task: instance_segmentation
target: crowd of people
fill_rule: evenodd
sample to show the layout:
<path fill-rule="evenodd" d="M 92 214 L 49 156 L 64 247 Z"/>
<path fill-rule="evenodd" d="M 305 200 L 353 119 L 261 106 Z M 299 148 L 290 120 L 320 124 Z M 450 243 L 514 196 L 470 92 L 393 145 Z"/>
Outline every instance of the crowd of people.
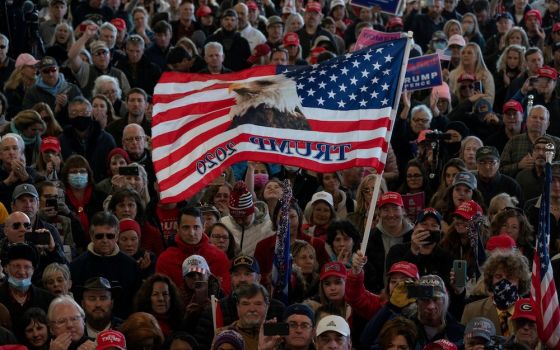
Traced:
<path fill-rule="evenodd" d="M 531 267 L 538 230 L 546 155 L 552 143 L 554 160 L 560 158 L 560 102 L 557 83 L 560 66 L 560 0 L 425 0 L 402 0 L 403 12 L 396 16 L 337 0 L 249 0 L 245 1 L 183 0 L 54 0 L 38 2 L 15 0 L 4 2 L 0 20 L 0 344 L 48 350 L 132 349 L 214 350 L 339 349 L 547 349 L 537 330 L 538 309 L 530 295 Z M 322 174 L 283 164 L 243 162 L 232 165 L 196 195 L 180 203 L 161 203 L 151 152 L 152 96 L 162 72 L 222 74 L 261 65 L 312 65 L 353 51 L 361 31 L 369 29 L 386 32 L 413 32 L 411 57 L 438 52 L 444 83 L 434 88 L 402 93 L 382 177 L 366 166 Z M 549 252 L 557 289 L 560 282 L 560 163 L 552 163 Z M 278 233 L 283 225 L 282 203 L 287 204 L 291 262 L 287 296 L 280 289 L 273 268 Z M 360 250 L 370 210 L 376 209 L 365 250 Z M 283 198 L 286 185 L 291 187 L 292 199 Z M 371 201 L 376 184 L 381 189 L 378 199 Z"/>

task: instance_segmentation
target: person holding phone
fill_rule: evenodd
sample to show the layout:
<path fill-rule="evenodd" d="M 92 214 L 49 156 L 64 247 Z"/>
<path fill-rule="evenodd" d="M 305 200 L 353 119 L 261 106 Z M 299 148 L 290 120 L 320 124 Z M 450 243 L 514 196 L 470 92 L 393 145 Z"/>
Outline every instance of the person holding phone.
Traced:
<path fill-rule="evenodd" d="M 442 235 L 442 216 L 438 211 L 432 208 L 426 208 L 418 214 L 414 228 L 412 233 L 410 242 L 398 244 L 391 247 L 387 255 L 386 262 L 386 266 L 390 266 L 399 261 L 407 261 L 416 265 L 421 275 L 426 274 L 436 274 L 442 277 L 448 286 L 449 284 L 449 272 L 452 268 L 453 259 L 449 252 L 440 247 L 440 242 Z"/>
<path fill-rule="evenodd" d="M 30 184 L 23 184 L 17 186 L 13 193 L 12 210 L 26 215 L 29 220 L 31 226 L 26 228 L 27 237 L 25 233 L 22 241 L 26 241 L 34 247 L 40 253 L 39 263 L 36 268 L 37 272 L 36 276 L 41 276 L 42 272 L 47 265 L 54 262 L 66 264 L 67 260 L 64 253 L 62 241 L 59 233 L 57 229 L 39 216 L 39 196 L 35 187 Z M 12 243 L 21 240 L 20 235 L 12 236 Z"/>
<path fill-rule="evenodd" d="M 260 329 L 265 320 L 270 301 L 269 293 L 262 285 L 255 283 L 240 286 L 235 292 L 236 296 L 236 307 L 239 319 L 228 326 L 216 330 L 216 335 L 225 330 L 233 330 L 239 333 L 244 339 L 246 350 L 257 350 L 260 337 Z"/>
<path fill-rule="evenodd" d="M 512 335 L 514 330 L 510 328 L 510 319 L 512 315 L 516 301 L 522 296 L 530 291 L 531 275 L 528 260 L 518 250 L 495 250 L 489 257 L 482 266 L 484 286 L 488 292 L 489 296 L 481 300 L 472 302 L 466 305 L 462 316 L 461 323 L 466 324 L 475 317 L 484 317 L 490 320 L 495 326 L 497 335 L 504 336 Z"/>
<path fill-rule="evenodd" d="M 181 285 L 180 290 L 184 305 L 186 305 L 184 318 L 181 329 L 193 334 L 199 319 L 203 310 L 210 302 L 210 296 L 213 295 L 220 299 L 224 294 L 220 288 L 220 284 L 218 280 L 211 272 L 209 266 L 204 257 L 197 255 L 192 255 L 185 259 L 182 265 L 183 279 L 184 283 Z"/>

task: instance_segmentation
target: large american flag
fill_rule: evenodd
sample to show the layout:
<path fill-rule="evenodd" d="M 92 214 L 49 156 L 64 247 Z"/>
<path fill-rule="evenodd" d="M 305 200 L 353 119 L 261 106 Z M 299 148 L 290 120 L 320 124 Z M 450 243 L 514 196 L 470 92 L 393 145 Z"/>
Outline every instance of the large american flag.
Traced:
<path fill-rule="evenodd" d="M 395 116 L 409 53 L 409 42 L 406 38 L 386 42 L 315 65 L 291 70 L 284 66 L 262 66 L 235 73 L 218 75 L 165 73 L 155 87 L 152 129 L 153 159 L 160 189 L 162 202 L 176 202 L 191 197 L 222 173 L 223 169 L 239 161 L 251 160 L 292 165 L 321 172 L 333 171 L 356 166 L 375 167 L 380 174 L 384 166 L 392 122 Z M 287 118 L 277 118 L 279 110 Z M 291 120 L 291 125 L 286 127 L 287 120 Z"/>
<path fill-rule="evenodd" d="M 546 344 L 549 349 L 560 349 L 560 313 L 558 297 L 553 277 L 553 271 L 550 261 L 549 250 L 550 216 L 550 188 L 552 179 L 551 172 L 551 163 L 545 164 L 545 178 L 544 189 L 541 199 L 539 213 L 539 220 L 537 238 L 532 271 L 532 282 L 531 293 L 536 305 L 538 309 L 537 325 L 540 339 Z"/>

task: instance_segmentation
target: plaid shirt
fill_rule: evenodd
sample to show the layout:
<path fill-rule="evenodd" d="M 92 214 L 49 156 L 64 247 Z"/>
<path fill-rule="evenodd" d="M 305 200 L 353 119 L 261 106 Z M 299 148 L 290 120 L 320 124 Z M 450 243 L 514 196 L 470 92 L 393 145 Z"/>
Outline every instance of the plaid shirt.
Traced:
<path fill-rule="evenodd" d="M 527 133 L 525 133 L 515 136 L 507 142 L 502 152 L 500 162 L 500 170 L 501 172 L 514 178 L 521 169 L 519 169 L 518 164 L 527 154 L 532 153 L 533 145 Z M 560 138 L 547 134 L 543 135 L 549 137 L 554 141 L 556 150 L 560 150 Z M 554 161 L 559 159 L 560 152 L 556 151 Z"/>

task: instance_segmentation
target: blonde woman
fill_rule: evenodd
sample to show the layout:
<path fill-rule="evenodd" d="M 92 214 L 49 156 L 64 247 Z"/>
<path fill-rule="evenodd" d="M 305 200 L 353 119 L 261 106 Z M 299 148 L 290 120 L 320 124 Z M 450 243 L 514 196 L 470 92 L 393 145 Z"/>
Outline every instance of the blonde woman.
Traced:
<path fill-rule="evenodd" d="M 146 48 L 151 44 L 155 37 L 155 33 L 151 29 L 148 22 L 149 20 L 149 16 L 147 11 L 143 6 L 139 6 L 134 8 L 132 12 L 133 24 L 134 28 L 132 30 L 129 35 L 137 34 L 143 38 Z"/>
<path fill-rule="evenodd" d="M 32 109 L 39 113 L 46 125 L 46 129 L 42 136 L 43 138 L 50 136 L 57 137 L 61 134 L 63 130 L 62 128 L 56 119 L 52 110 L 48 104 L 44 102 L 39 102 L 32 107 Z"/>
<path fill-rule="evenodd" d="M 481 50 L 484 50 L 486 44 L 485 40 L 480 31 L 476 15 L 472 13 L 465 13 L 463 16 L 462 21 L 463 35 L 466 42 L 476 43 L 480 46 Z"/>
<path fill-rule="evenodd" d="M 21 110 L 23 99 L 27 90 L 35 85 L 36 82 L 37 72 L 36 64 L 40 62 L 30 54 L 24 53 L 18 56 L 16 60 L 15 69 L 5 83 L 4 88 L 5 95 L 9 102 L 7 114 L 7 119 L 11 119 Z"/>
<path fill-rule="evenodd" d="M 50 56 L 55 58 L 59 65 L 63 65 L 68 58 L 68 52 L 69 48 L 73 45 L 75 40 L 73 32 L 73 28 L 66 22 L 63 22 L 58 24 L 55 28 L 54 34 L 52 39 L 46 51 L 46 56 Z"/>
<path fill-rule="evenodd" d="M 475 76 L 476 80 L 481 82 L 482 84 L 485 96 L 484 98 L 493 104 L 495 96 L 495 89 L 493 76 L 486 66 L 479 45 L 475 43 L 469 43 L 462 49 L 459 66 L 450 72 L 449 77 L 449 82 L 448 82 L 450 89 L 456 96 L 460 96 L 459 89 L 458 79 L 464 72 Z"/>
<path fill-rule="evenodd" d="M 35 110 L 28 109 L 20 112 L 12 119 L 10 123 L 5 126 L 2 134 L 9 133 L 15 133 L 22 137 L 25 144 L 25 153 L 26 164 L 34 164 L 39 154 L 41 142 L 41 135 L 46 131 L 46 125 L 39 114 Z"/>
<path fill-rule="evenodd" d="M 520 45 L 514 44 L 506 47 L 498 59 L 496 73 L 494 77 L 496 88 L 496 93 L 494 105 L 494 110 L 500 110 L 506 101 L 507 92 L 511 83 L 525 72 L 527 67 L 525 56 L 525 48 Z"/>

